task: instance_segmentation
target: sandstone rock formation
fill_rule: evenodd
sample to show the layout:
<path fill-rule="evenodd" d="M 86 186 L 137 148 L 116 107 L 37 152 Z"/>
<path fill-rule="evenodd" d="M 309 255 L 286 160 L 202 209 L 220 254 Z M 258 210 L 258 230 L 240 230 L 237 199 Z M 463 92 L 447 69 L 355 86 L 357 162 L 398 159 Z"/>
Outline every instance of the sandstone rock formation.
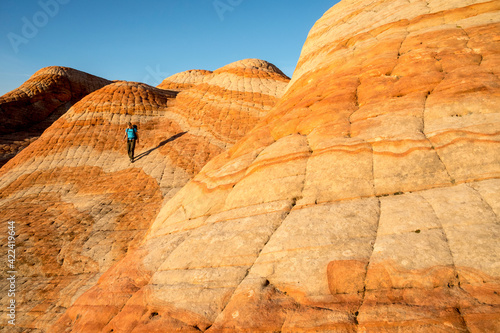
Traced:
<path fill-rule="evenodd" d="M 189 70 L 171 76 L 163 80 L 161 84 L 157 86 L 158 88 L 172 90 L 177 91 L 181 91 L 195 86 L 202 83 L 207 79 L 213 77 L 213 72 L 206 70 Z"/>
<path fill-rule="evenodd" d="M 500 250 L 498 246 L 500 231 L 500 167 L 498 103 L 500 99 L 499 54 L 500 5 L 498 1 L 464 0 L 441 1 L 375 0 L 344 0 L 327 12 L 312 28 L 289 87 L 270 113 L 252 130 L 227 151 L 214 158 L 161 209 L 143 241 L 78 298 L 51 329 L 56 332 L 146 332 L 159 331 L 256 332 L 294 332 L 317 331 L 344 332 L 494 332 L 500 330 Z"/>
<path fill-rule="evenodd" d="M 29 329 L 51 332 L 159 332 L 182 331 L 233 332 L 500 332 L 500 219 L 500 116 L 497 105 L 500 101 L 500 2 L 481 0 L 343 0 L 324 15 L 311 30 L 292 79 L 283 95 L 266 83 L 287 85 L 273 67 L 252 59 L 232 64 L 212 73 L 198 71 L 179 74 L 164 81 L 161 86 L 179 93 L 124 81 L 111 84 L 81 100 L 37 140 L 0 170 L 1 220 L 14 219 L 24 222 L 19 238 L 23 320 L 19 332 Z M 139 123 L 146 142 L 154 142 L 146 156 L 130 166 L 117 141 L 128 118 Z M 246 134 L 232 127 L 241 119 L 255 122 Z M 249 103 L 259 103 L 263 112 Z"/>
<path fill-rule="evenodd" d="M 290 79 L 276 67 L 268 62 L 256 59 L 246 59 L 225 66 L 213 72 L 205 71 L 190 71 L 178 74 L 164 80 L 158 87 L 165 89 L 169 89 L 181 91 L 176 99 L 176 111 L 190 121 L 191 128 L 197 128 L 201 131 L 210 133 L 215 139 L 226 143 L 225 148 L 234 143 L 255 126 L 258 120 L 270 110 L 277 102 L 277 97 L 282 95 Z"/>
<path fill-rule="evenodd" d="M 53 66 L 39 70 L 31 78 L 18 88 L 0 97 L 0 167 L 19 152 L 41 135 L 41 133 L 74 104 L 89 93 L 101 88 L 112 82 L 74 69 L 63 67 Z"/>
<path fill-rule="evenodd" d="M 180 92 L 156 88 L 141 83 L 117 81 L 108 84 L 85 96 L 49 127 L 40 137 L 0 169 L 0 216 L 3 226 L 10 220 L 16 221 L 18 234 L 16 242 L 18 282 L 17 327 L 3 327 L 9 332 L 43 331 L 54 332 L 50 327 L 68 307 L 131 249 L 136 248 L 154 220 L 160 208 L 213 157 L 223 152 L 262 116 L 268 111 L 283 93 L 289 79 L 278 73 L 273 83 L 270 75 L 260 79 L 258 75 L 242 71 L 232 76 L 215 72 L 210 82 L 202 87 L 193 84 L 192 88 L 204 96 L 196 102 L 207 100 L 201 114 L 183 108 L 183 104 L 189 104 L 190 88 Z M 123 139 L 124 130 L 129 120 L 138 125 L 140 136 L 135 163 L 129 163 Z M 230 65 L 237 68 L 244 68 L 248 62 L 260 65 L 266 74 L 270 64 L 253 60 L 244 60 Z M 224 105 L 224 94 L 228 94 L 233 98 Z M 2 290 L 6 290 L 8 283 L 4 280 L 0 284 Z M 7 293 L 2 293 L 2 305 L 7 299 Z M 6 241 L 1 245 L 7 254 Z M 216 97 L 220 104 L 210 103 Z M 205 129 L 198 126 L 199 121 L 204 123 Z M 7 309 L 2 309 L 2 319 L 6 314 Z M 238 125 L 230 122 L 243 119 Z"/>

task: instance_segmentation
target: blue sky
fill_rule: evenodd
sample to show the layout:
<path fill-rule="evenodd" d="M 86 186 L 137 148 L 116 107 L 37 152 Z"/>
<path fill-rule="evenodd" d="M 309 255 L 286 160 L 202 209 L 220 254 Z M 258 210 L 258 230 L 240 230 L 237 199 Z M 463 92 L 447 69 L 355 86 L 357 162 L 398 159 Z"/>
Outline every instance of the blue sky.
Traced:
<path fill-rule="evenodd" d="M 259 58 L 273 63 L 288 75 L 292 75 L 308 33 L 313 24 L 339 0 L 145 0 L 139 1 L 119 0 L 0 0 L 0 96 L 18 87 L 40 68 L 55 65 L 70 67 L 112 80 L 138 81 L 154 85 L 159 84 L 163 78 L 189 69 L 201 69 L 214 70 L 232 62 L 247 58 Z"/>

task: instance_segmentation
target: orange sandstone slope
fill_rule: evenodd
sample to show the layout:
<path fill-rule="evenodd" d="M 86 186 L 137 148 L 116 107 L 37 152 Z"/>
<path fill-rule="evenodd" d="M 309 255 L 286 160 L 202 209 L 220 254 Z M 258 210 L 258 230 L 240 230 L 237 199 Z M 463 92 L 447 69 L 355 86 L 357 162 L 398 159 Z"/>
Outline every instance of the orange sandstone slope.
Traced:
<path fill-rule="evenodd" d="M 18 88 L 0 97 L 0 167 L 38 137 L 48 127 L 59 117 L 84 96 L 112 82 L 80 71 L 69 68 L 53 66 L 38 70 L 31 78 Z"/>
<path fill-rule="evenodd" d="M 497 244 L 500 234 L 500 116 L 498 106 L 500 99 L 500 5 L 499 1 L 439 0 L 416 1 L 398 0 L 344 0 L 327 12 L 312 28 L 287 92 L 263 120 L 233 147 L 212 160 L 162 208 L 143 242 L 103 275 L 92 289 L 82 294 L 52 328 L 52 332 L 168 332 L 176 330 L 218 332 L 294 332 L 317 331 L 340 332 L 492 332 L 500 330 L 500 249 Z"/>
<path fill-rule="evenodd" d="M 165 89 L 172 89 L 181 91 L 176 100 L 176 111 L 191 122 L 192 127 L 199 128 L 199 132 L 206 131 L 217 139 L 232 145 L 245 134 L 254 127 L 258 120 L 263 116 L 276 104 L 277 100 L 283 93 L 290 79 L 276 67 L 268 62 L 256 59 L 246 59 L 225 66 L 213 72 L 203 71 L 190 71 L 178 74 L 164 80 L 158 87 Z"/>
<path fill-rule="evenodd" d="M 35 141 L 0 169 L 0 218 L 3 228 L 7 229 L 7 221 L 15 221 L 18 235 L 16 242 L 17 260 L 16 329 L 20 332 L 30 331 L 52 332 L 50 327 L 69 306 L 132 248 L 136 247 L 154 220 L 160 208 L 213 157 L 221 153 L 244 134 L 245 128 L 253 127 L 258 117 L 264 115 L 285 89 L 288 81 L 284 76 L 273 79 L 268 74 L 267 63 L 261 61 L 262 69 L 256 67 L 253 74 L 242 71 L 232 76 L 214 73 L 212 80 L 202 87 L 193 84 L 198 104 L 207 99 L 206 116 L 183 108 L 189 100 L 190 89 L 180 93 L 133 82 L 115 81 L 85 96 L 56 121 Z M 128 120 L 138 125 L 140 137 L 134 164 L 129 163 L 123 138 Z M 9 286 L 6 280 L 0 283 L 2 304 L 6 304 Z M 224 104 L 226 93 L 233 97 L 229 110 Z M 230 65 L 237 68 L 245 67 L 249 59 Z M 7 239 L 3 236 L 2 249 L 7 254 Z M 6 308 L 0 310 L 2 319 L 7 317 Z M 219 134 L 226 126 L 235 130 Z M 5 325 L 3 329 L 11 333 L 13 328 Z M 266 73 L 259 79 L 258 71 Z M 176 99 L 181 97 L 183 102 L 179 104 Z M 207 128 L 199 127 L 201 121 Z M 215 97 L 220 103 L 212 103 Z M 246 112 L 252 116 L 243 117 Z M 273 86 L 273 90 L 263 88 Z"/>
<path fill-rule="evenodd" d="M 195 86 L 204 82 L 207 78 L 211 78 L 213 73 L 212 71 L 204 70 L 190 70 L 175 74 L 163 80 L 161 84 L 157 86 L 158 88 L 172 90 L 179 92 Z"/>

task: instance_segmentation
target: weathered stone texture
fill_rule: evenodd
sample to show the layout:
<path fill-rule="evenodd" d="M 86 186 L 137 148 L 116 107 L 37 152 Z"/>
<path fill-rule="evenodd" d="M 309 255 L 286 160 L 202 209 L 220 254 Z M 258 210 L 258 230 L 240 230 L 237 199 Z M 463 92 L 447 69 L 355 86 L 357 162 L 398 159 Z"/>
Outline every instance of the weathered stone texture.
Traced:
<path fill-rule="evenodd" d="M 500 8 L 496 1 L 358 1 L 343 1 L 330 10 L 316 23 L 308 38 L 290 85 L 271 112 L 234 146 L 212 160 L 162 208 L 141 246 L 116 265 L 119 274 L 107 275 L 75 302 L 53 329 L 93 327 L 104 332 L 144 332 L 154 330 L 175 330 L 219 332 L 297 331 L 360 332 L 498 331 L 500 327 L 499 289 L 500 271 L 498 199 L 500 192 L 499 112 L 500 90 L 498 47 Z M 130 282 L 137 289 L 115 303 L 101 304 L 100 311 L 107 314 L 101 320 L 92 308 L 96 297 L 115 299 Z M 142 275 L 128 274 L 127 268 L 141 267 Z"/>
<path fill-rule="evenodd" d="M 9 220 L 16 221 L 18 237 L 16 241 L 18 281 L 17 331 L 35 330 L 51 332 L 50 326 L 86 291 L 104 274 L 113 275 L 113 267 L 125 254 L 139 245 L 163 204 L 185 185 L 210 159 L 224 151 L 273 106 L 278 96 L 272 95 L 283 91 L 288 81 L 285 76 L 276 77 L 276 84 L 282 88 L 271 91 L 263 88 L 273 84 L 271 78 L 259 79 L 258 75 L 240 73 L 224 80 L 224 93 L 234 97 L 230 103 L 234 112 L 248 113 L 245 98 L 252 100 L 252 94 L 270 101 L 268 106 L 255 102 L 252 107 L 256 114 L 239 124 L 212 124 L 212 118 L 183 108 L 176 100 L 178 92 L 149 86 L 141 83 L 118 81 L 110 82 L 83 97 L 49 127 L 41 136 L 0 169 L 0 216 L 4 227 Z M 125 128 L 129 120 L 138 125 L 140 139 L 133 165 L 128 159 L 124 140 Z M 117 299 L 102 299 L 103 304 L 115 304 L 137 290 L 132 284 L 123 289 L 121 285 Z M 92 331 L 101 323 L 89 314 L 88 319 L 96 324 L 83 326 Z M 236 130 L 220 135 L 217 131 L 225 125 Z M 254 60 L 254 64 L 263 65 L 262 70 L 267 71 L 270 64 Z M 214 114 L 224 109 L 216 104 L 209 111 Z M 111 312 L 104 310 L 94 315 L 101 319 Z M 217 123 L 236 121 L 230 117 L 221 117 Z M 100 293 L 93 296 L 97 310 Z M 36 74 L 23 88 L 29 84 L 36 85 Z M 79 94 L 79 90 L 72 91 L 70 86 L 67 95 Z M 201 128 L 197 123 L 212 127 L 211 131 Z M 256 85 L 246 85 L 244 80 L 252 80 Z M 7 285 L 4 280 L 0 285 L 4 291 Z M 7 299 L 7 293 L 2 293 L 2 302 Z M 204 88 L 208 91 L 214 86 L 209 85 Z M 6 253 L 6 240 L 2 246 Z M 199 118 L 194 122 L 189 117 Z M 6 315 L 3 308 L 2 317 Z"/>
<path fill-rule="evenodd" d="M 499 115 L 500 89 L 499 67 L 500 5 L 498 1 L 455 0 L 343 0 L 327 12 L 311 30 L 292 80 L 280 100 L 243 136 L 215 119 L 230 113 L 230 125 L 256 112 L 240 89 L 234 94 L 218 88 L 221 83 L 227 90 L 234 83 L 224 78 L 249 76 L 238 82 L 244 87 L 254 87 L 254 78 L 276 78 L 273 84 L 254 89 L 279 98 L 276 79 L 281 74 L 261 61 L 249 60 L 227 66 L 213 73 L 189 73 L 167 80 L 166 84 L 187 83 L 167 110 L 192 123 L 203 123 L 198 109 L 208 116 L 203 131 L 207 144 L 219 147 L 221 152 L 201 168 L 185 172 L 193 177 L 168 200 L 158 201 L 156 219 L 141 239 L 121 255 L 114 266 L 87 281 L 61 306 L 57 322 L 49 328 L 51 332 L 143 332 L 166 331 L 247 332 L 491 332 L 500 331 L 500 249 L 497 244 L 500 234 L 500 174 Z M 240 102 L 239 112 L 231 113 L 231 104 L 214 110 L 211 100 L 230 101 L 233 95 Z M 269 98 L 254 94 L 251 101 L 267 111 Z M 230 134 L 237 143 L 218 146 Z M 47 308 L 64 299 L 55 295 L 56 302 L 43 303 Z M 171 142 L 176 144 L 188 139 L 185 135 Z M 151 175 L 144 166 L 136 172 Z M 74 119 L 87 121 L 83 113 Z M 92 266 L 82 260 L 82 268 Z"/>
<path fill-rule="evenodd" d="M 206 70 L 189 70 L 171 76 L 163 80 L 161 84 L 156 87 L 162 89 L 178 91 L 186 90 L 195 86 L 202 83 L 212 77 L 213 72 Z"/>
<path fill-rule="evenodd" d="M 83 97 L 92 92 L 112 82 L 107 80 L 69 68 L 53 66 L 39 70 L 31 78 L 18 88 L 0 97 L 0 167 L 36 139 L 58 118 Z"/>
<path fill-rule="evenodd" d="M 207 133 L 213 136 L 213 141 L 219 141 L 225 148 L 232 145 L 245 134 L 253 128 L 259 119 L 269 111 L 283 94 L 290 79 L 271 63 L 256 59 L 246 59 L 225 66 L 213 72 L 201 71 L 190 71 L 178 74 L 166 79 L 158 87 L 182 91 L 177 96 L 174 110 L 188 122 L 192 128 L 198 128 L 199 133 Z"/>

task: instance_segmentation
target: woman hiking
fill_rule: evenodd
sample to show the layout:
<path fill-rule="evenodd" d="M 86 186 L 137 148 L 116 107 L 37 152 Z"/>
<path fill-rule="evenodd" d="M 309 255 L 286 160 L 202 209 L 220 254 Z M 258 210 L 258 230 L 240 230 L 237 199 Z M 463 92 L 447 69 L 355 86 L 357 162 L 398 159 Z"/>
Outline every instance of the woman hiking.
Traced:
<path fill-rule="evenodd" d="M 127 140 L 127 148 L 129 159 L 130 157 L 130 162 L 133 163 L 134 161 L 134 153 L 136 141 L 139 142 L 139 138 L 136 126 L 133 126 L 131 122 L 128 122 L 128 127 L 125 131 L 125 134 L 124 139 Z"/>

